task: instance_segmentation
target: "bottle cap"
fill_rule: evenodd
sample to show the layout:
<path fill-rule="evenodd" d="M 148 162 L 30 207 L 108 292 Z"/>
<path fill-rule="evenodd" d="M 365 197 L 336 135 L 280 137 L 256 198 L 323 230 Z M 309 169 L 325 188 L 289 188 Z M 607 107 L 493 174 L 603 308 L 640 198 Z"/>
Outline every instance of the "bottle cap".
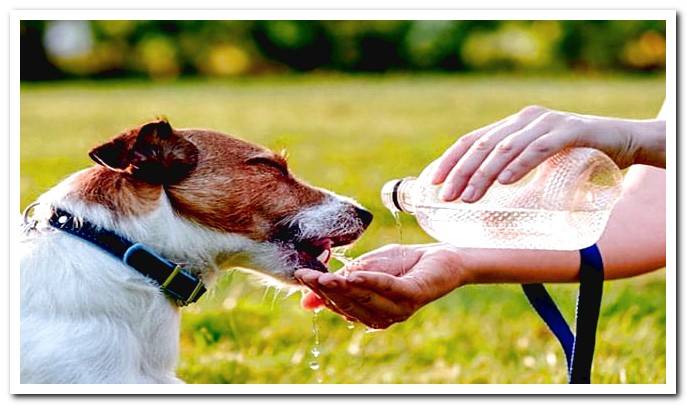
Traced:
<path fill-rule="evenodd" d="M 386 208 L 393 212 L 404 211 L 401 206 L 399 202 L 398 194 L 400 186 L 404 179 L 395 179 L 385 183 L 381 191 L 381 199 Z"/>

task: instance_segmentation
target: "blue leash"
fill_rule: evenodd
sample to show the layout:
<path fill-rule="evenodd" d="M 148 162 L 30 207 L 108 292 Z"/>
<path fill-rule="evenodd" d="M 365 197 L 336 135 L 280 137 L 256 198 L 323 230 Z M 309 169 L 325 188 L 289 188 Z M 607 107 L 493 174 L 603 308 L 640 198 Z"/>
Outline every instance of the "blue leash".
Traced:
<path fill-rule="evenodd" d="M 555 303 L 542 284 L 523 284 L 522 287 L 530 303 L 558 340 L 562 347 L 566 357 L 569 383 L 574 384 L 590 384 L 591 373 L 602 294 L 604 277 L 603 261 L 598 248 L 596 244 L 580 250 L 581 263 L 579 276 L 580 284 L 576 312 L 576 336 L 572 333 L 567 323 Z"/>

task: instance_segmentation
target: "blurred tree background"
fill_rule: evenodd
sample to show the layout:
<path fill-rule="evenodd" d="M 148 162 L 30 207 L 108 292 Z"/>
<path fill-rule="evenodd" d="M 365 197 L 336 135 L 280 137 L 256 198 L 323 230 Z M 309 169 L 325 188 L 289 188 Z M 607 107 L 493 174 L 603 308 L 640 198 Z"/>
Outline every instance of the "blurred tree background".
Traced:
<path fill-rule="evenodd" d="M 154 21 L 109 20 L 105 21 L 21 21 L 21 80 L 49 80 L 69 78 L 143 77 L 163 80 L 186 76 L 230 76 L 312 71 L 365 72 L 443 71 L 516 71 L 539 72 L 580 71 L 585 73 L 614 71 L 661 72 L 665 65 L 665 21 L 653 21 L 354 21 Z"/>

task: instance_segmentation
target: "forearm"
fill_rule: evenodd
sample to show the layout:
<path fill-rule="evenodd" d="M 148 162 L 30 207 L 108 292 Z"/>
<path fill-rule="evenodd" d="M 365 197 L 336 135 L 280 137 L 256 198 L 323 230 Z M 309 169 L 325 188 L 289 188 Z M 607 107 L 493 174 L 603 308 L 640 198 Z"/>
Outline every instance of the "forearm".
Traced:
<path fill-rule="evenodd" d="M 643 166 L 635 166 L 628 171 L 623 184 L 623 193 L 613 211 L 607 227 L 598 244 L 604 261 L 606 279 L 624 278 L 652 271 L 665 265 L 665 170 Z M 580 261 L 578 251 L 501 250 L 493 249 L 459 249 L 459 255 L 464 275 L 464 283 L 519 283 L 542 282 L 571 282 L 577 280 Z"/>

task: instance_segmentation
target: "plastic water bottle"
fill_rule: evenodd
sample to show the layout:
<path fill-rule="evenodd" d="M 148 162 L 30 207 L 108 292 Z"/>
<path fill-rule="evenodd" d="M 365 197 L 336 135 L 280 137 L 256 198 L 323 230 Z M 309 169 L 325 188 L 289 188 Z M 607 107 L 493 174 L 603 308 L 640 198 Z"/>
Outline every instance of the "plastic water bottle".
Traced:
<path fill-rule="evenodd" d="M 436 162 L 427 167 L 419 177 L 393 180 L 386 183 L 382 190 L 382 201 L 394 213 L 400 211 L 414 215 L 422 228 L 435 239 L 461 247 L 560 250 L 576 250 L 592 245 L 600 238 L 621 191 L 622 173 L 610 158 L 596 149 L 584 148 L 569 148 L 547 160 L 518 182 L 508 185 L 495 182 L 481 199 L 473 203 L 465 203 L 459 200 L 445 203 L 439 196 L 440 185 L 431 185 L 431 178 Z"/>

